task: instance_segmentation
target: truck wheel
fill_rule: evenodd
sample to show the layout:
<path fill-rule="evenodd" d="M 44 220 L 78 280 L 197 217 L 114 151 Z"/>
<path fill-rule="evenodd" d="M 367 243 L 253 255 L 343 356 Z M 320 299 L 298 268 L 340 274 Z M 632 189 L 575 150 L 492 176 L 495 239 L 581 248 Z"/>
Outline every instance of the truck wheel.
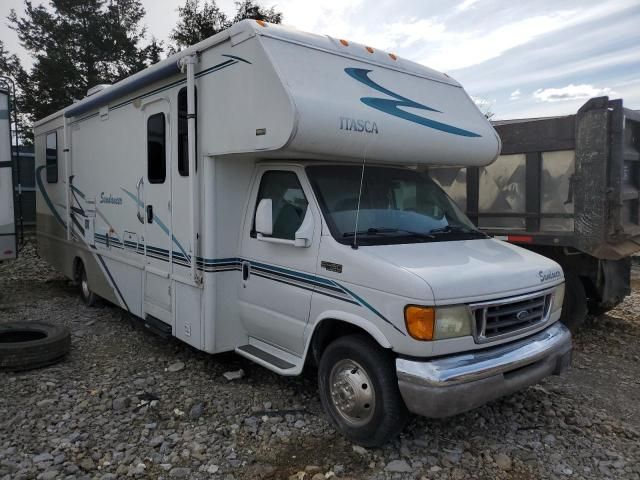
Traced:
<path fill-rule="evenodd" d="M 323 406 L 334 424 L 340 432 L 354 442 L 366 447 L 374 447 L 379 446 L 398 434 L 404 426 L 408 417 L 408 412 L 399 391 L 397 378 L 391 353 L 381 348 L 372 340 L 360 335 L 349 335 L 338 339 L 331 343 L 322 354 L 318 372 L 319 392 Z"/>
<path fill-rule="evenodd" d="M 573 334 L 576 332 L 584 322 L 588 311 L 587 306 L 587 298 L 584 286 L 578 275 L 570 271 L 565 271 L 565 294 L 561 317 L 561 320 Z"/>
<path fill-rule="evenodd" d="M 80 294 L 83 301 L 89 308 L 95 306 L 97 299 L 95 293 L 91 291 L 84 266 L 82 263 L 79 263 L 78 270 L 78 276 L 80 288 Z"/>
<path fill-rule="evenodd" d="M 39 322 L 12 322 L 10 323 L 0 324 L 0 370 L 21 371 L 43 367 L 54 363 L 60 360 L 70 351 L 70 333 L 67 327 Z"/>

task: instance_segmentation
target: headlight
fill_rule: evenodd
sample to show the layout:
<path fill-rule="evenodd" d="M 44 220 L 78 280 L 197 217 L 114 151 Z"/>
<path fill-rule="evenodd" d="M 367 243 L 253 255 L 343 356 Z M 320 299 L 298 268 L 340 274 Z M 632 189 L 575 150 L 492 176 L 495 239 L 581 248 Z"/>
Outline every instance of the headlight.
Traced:
<path fill-rule="evenodd" d="M 552 299 L 551 313 L 555 313 L 562 308 L 565 292 L 565 284 L 563 283 L 554 288 Z"/>
<path fill-rule="evenodd" d="M 405 309 L 405 322 L 408 332 L 413 339 L 425 341 L 467 336 L 472 334 L 472 316 L 468 307 L 464 305 L 445 307 L 429 307 L 413 305 L 408 305 Z"/>
<path fill-rule="evenodd" d="M 437 340 L 441 339 L 468 336 L 472 334 L 472 317 L 469 308 L 464 305 L 459 306 L 445 307 L 436 308 L 436 324 L 434 338 Z"/>

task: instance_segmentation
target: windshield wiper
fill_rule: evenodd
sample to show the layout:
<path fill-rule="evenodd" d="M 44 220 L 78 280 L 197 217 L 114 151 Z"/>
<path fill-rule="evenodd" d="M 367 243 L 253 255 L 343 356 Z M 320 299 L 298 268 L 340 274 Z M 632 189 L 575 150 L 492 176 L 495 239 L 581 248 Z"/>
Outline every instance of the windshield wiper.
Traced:
<path fill-rule="evenodd" d="M 359 231 L 355 232 L 349 232 L 343 233 L 343 237 L 352 237 L 356 235 L 383 235 L 389 233 L 405 233 L 416 237 L 430 239 L 435 239 L 435 236 L 428 233 L 421 232 L 417 232 L 409 230 L 393 228 L 377 228 L 373 227 L 366 230 Z"/>
<path fill-rule="evenodd" d="M 430 230 L 429 234 L 436 234 L 457 233 L 474 234 L 486 237 L 488 236 L 485 233 L 475 229 L 463 226 L 450 225 L 446 225 L 446 226 Z"/>

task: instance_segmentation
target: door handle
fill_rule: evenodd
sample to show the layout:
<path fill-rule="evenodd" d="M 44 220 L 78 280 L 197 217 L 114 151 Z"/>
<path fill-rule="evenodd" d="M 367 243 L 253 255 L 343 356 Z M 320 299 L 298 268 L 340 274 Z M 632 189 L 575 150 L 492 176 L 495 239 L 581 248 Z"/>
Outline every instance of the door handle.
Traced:
<path fill-rule="evenodd" d="M 147 223 L 153 223 L 153 209 L 152 205 L 147 205 L 146 209 L 147 219 Z"/>
<path fill-rule="evenodd" d="M 244 281 L 248 280 L 250 273 L 250 263 L 245 261 L 246 262 L 242 262 L 242 277 Z"/>
<path fill-rule="evenodd" d="M 144 223 L 140 208 L 143 204 L 141 197 L 140 191 L 143 186 L 143 177 L 140 177 L 140 178 L 136 185 L 137 195 L 137 217 L 140 222 L 140 223 Z"/>

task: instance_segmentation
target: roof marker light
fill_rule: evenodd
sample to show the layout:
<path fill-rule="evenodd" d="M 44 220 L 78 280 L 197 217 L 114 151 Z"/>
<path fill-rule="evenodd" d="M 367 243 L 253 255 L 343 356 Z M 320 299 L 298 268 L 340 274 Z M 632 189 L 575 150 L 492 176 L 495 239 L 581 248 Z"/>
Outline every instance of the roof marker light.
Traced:
<path fill-rule="evenodd" d="M 397 60 L 397 56 L 393 53 L 390 53 L 388 54 L 391 59 L 395 61 Z"/>
<path fill-rule="evenodd" d="M 262 20 L 257 19 L 256 22 L 257 23 L 261 26 L 264 27 L 266 27 L 266 22 L 265 22 Z"/>
<path fill-rule="evenodd" d="M 340 43 L 344 46 L 349 46 L 349 42 L 347 40 L 341 39 L 340 38 Z"/>
<path fill-rule="evenodd" d="M 365 49 L 370 53 L 374 53 L 374 49 L 368 46 L 366 46 Z"/>

